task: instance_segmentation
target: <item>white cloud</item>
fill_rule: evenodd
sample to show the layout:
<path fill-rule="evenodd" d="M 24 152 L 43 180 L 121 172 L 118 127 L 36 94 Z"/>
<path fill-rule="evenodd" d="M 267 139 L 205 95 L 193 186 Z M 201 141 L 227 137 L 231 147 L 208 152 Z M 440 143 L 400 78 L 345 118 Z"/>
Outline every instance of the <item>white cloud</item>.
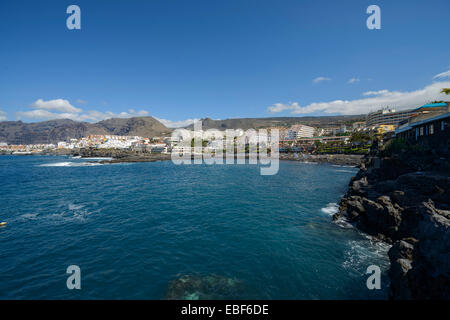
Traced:
<path fill-rule="evenodd" d="M 376 91 L 369 91 L 362 94 L 369 97 L 361 99 L 349 100 L 336 100 L 328 102 L 316 102 L 305 106 L 301 106 L 296 103 L 284 104 L 278 103 L 268 107 L 268 111 L 273 112 L 279 112 L 285 110 L 291 110 L 291 114 L 308 114 L 316 112 L 331 113 L 335 113 L 344 115 L 363 114 L 388 106 L 392 107 L 398 110 L 406 109 L 420 106 L 434 100 L 448 100 L 448 96 L 439 92 L 446 87 L 450 87 L 450 81 L 445 82 L 436 82 L 421 89 L 413 91 L 403 91 L 405 92 L 384 90 Z"/>
<path fill-rule="evenodd" d="M 167 127 L 170 128 L 176 128 L 185 127 L 195 123 L 193 122 L 201 119 L 189 119 L 178 121 L 174 121 L 153 117 Z"/>
<path fill-rule="evenodd" d="M 300 108 L 299 104 L 296 102 L 292 103 L 284 104 L 280 103 L 276 103 L 272 106 L 268 107 L 268 111 L 272 113 L 276 113 L 288 110 L 295 110 L 299 108 Z"/>
<path fill-rule="evenodd" d="M 324 81 L 331 81 L 331 78 L 321 76 L 316 78 L 313 81 L 313 83 L 318 83 Z"/>
<path fill-rule="evenodd" d="M 24 118 L 31 119 L 69 119 L 76 120 L 79 115 L 75 113 L 59 113 L 51 112 L 47 110 L 40 109 L 36 109 L 36 110 L 21 112 L 17 112 L 15 113 L 19 120 L 20 119 Z"/>
<path fill-rule="evenodd" d="M 450 78 L 450 70 L 443 72 L 438 74 L 433 77 L 433 79 L 437 79 Z"/>
<path fill-rule="evenodd" d="M 360 80 L 359 78 L 352 78 L 348 80 L 348 83 L 351 84 L 361 81 Z"/>
<path fill-rule="evenodd" d="M 32 108 L 44 110 L 49 110 L 70 113 L 78 113 L 82 111 L 82 110 L 71 105 L 69 101 L 64 99 L 57 99 L 45 101 L 43 99 L 39 99 L 30 105 Z"/>
<path fill-rule="evenodd" d="M 148 116 L 149 114 L 147 111 L 143 110 L 137 111 L 137 112 L 132 109 L 131 108 L 128 112 L 124 112 L 116 113 L 108 111 L 106 112 L 91 110 L 79 115 L 75 120 L 81 121 L 96 122 L 107 119 L 112 118 L 124 118 L 137 117 Z"/>
<path fill-rule="evenodd" d="M 82 99 L 78 99 L 75 101 L 79 104 L 85 105 L 88 104 L 88 101 Z"/>
<path fill-rule="evenodd" d="M 0 111 L 0 121 L 5 121 L 7 120 L 7 116 L 6 112 L 5 112 L 1 110 Z"/>
<path fill-rule="evenodd" d="M 93 110 L 85 111 L 81 109 L 73 107 L 68 100 L 59 99 L 46 101 L 40 99 L 30 105 L 35 110 L 15 112 L 16 116 L 19 119 L 25 118 L 26 119 L 39 120 L 62 119 L 69 119 L 79 121 L 97 122 L 103 120 L 111 118 L 123 118 L 147 116 L 150 114 L 144 110 L 136 111 L 131 109 L 126 112 L 115 113 L 109 111 L 105 112 Z"/>
<path fill-rule="evenodd" d="M 380 90 L 378 91 L 368 91 L 363 93 L 362 95 L 367 96 L 376 96 L 386 94 L 390 91 L 386 90 Z"/>

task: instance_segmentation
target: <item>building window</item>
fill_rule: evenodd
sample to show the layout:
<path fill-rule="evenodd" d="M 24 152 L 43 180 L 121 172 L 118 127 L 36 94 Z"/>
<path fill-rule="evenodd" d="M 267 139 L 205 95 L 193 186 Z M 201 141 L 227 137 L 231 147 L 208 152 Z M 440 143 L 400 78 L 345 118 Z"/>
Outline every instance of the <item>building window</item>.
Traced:
<path fill-rule="evenodd" d="M 419 131 L 419 130 L 417 127 L 415 130 L 415 135 L 416 141 L 418 139 Z"/>
<path fill-rule="evenodd" d="M 424 134 L 424 127 L 420 127 L 420 136 L 423 136 Z"/>
<path fill-rule="evenodd" d="M 445 127 L 445 122 L 443 121 L 441 121 L 441 130 L 444 131 Z"/>
<path fill-rule="evenodd" d="M 435 125 L 431 124 L 430 123 L 429 130 L 430 135 L 434 134 L 434 126 Z"/>

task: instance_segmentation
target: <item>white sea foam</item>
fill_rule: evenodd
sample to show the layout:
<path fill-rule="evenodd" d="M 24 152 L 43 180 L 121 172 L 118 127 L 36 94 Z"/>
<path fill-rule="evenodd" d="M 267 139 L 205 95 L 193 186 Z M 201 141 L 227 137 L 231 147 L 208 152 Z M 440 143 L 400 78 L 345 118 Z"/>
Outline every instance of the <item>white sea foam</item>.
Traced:
<path fill-rule="evenodd" d="M 69 222 L 85 222 L 88 216 L 99 211 L 100 210 L 88 211 L 85 207 L 85 205 L 80 204 L 76 204 L 72 202 L 66 202 L 59 205 L 58 209 L 52 212 L 40 213 L 29 213 L 23 214 L 18 217 L 18 220 L 23 222 L 40 220 L 42 222 L 49 222 L 53 224 L 59 224 Z"/>
<path fill-rule="evenodd" d="M 328 214 L 328 215 L 332 215 L 338 212 L 339 211 L 339 207 L 337 203 L 327 203 L 329 204 L 325 207 L 321 209 L 322 212 Z"/>
<path fill-rule="evenodd" d="M 69 222 L 85 222 L 88 217 L 92 213 L 86 209 L 84 205 L 76 204 L 69 202 L 70 203 L 61 204 L 60 207 L 59 212 L 47 215 L 46 218 L 56 224 L 64 223 Z"/>
<path fill-rule="evenodd" d="M 81 205 L 77 205 L 70 203 L 68 205 L 69 210 L 78 210 L 83 208 L 85 206 Z"/>
<path fill-rule="evenodd" d="M 35 220 L 37 219 L 37 215 L 39 214 L 36 213 L 26 213 L 28 214 L 24 214 L 19 217 L 25 220 Z"/>
<path fill-rule="evenodd" d="M 109 160 L 113 160 L 113 158 L 111 157 L 87 157 L 85 158 L 81 158 L 84 160 L 97 160 L 101 161 L 103 160 L 107 161 Z"/>
<path fill-rule="evenodd" d="M 332 222 L 334 223 L 338 226 L 345 229 L 350 229 L 355 227 L 344 218 L 339 218 L 336 220 Z"/>
<path fill-rule="evenodd" d="M 94 166 L 103 165 L 100 163 L 82 162 L 59 162 L 55 163 L 49 163 L 38 165 L 41 167 L 71 167 L 90 166 Z"/>
<path fill-rule="evenodd" d="M 349 240 L 348 243 L 349 249 L 345 252 L 344 257 L 345 259 L 342 265 L 345 269 L 346 268 L 354 270 L 358 270 L 361 272 L 365 272 L 365 270 L 371 263 L 371 261 L 378 261 L 382 269 L 387 269 L 389 265 L 389 261 L 386 253 L 390 250 L 390 245 L 380 241 L 366 240 Z"/>
<path fill-rule="evenodd" d="M 353 168 L 357 168 L 357 166 L 353 165 L 341 165 L 333 164 L 330 166 L 339 167 L 344 167 Z"/>

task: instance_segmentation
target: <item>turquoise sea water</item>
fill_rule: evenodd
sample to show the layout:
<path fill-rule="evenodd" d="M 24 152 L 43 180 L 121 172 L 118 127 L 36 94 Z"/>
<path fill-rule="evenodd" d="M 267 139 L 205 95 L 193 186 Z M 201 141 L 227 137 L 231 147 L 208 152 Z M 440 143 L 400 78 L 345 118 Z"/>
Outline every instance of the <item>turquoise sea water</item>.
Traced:
<path fill-rule="evenodd" d="M 169 161 L 162 162 L 85 166 L 86 160 L 46 156 L 0 156 L 0 220 L 8 223 L 6 227 L 0 227 L 0 299 L 160 299 L 172 298 L 287 299 L 387 299 L 387 246 L 370 240 L 354 229 L 341 227 L 332 222 L 331 214 L 337 209 L 335 204 L 346 191 L 349 180 L 356 172 L 355 168 L 281 161 L 279 173 L 274 176 L 261 176 L 258 166 L 242 165 L 191 165 L 177 166 Z M 381 266 L 382 272 L 382 290 L 367 290 L 365 269 L 372 264 Z M 68 290 L 66 286 L 66 267 L 77 264 L 81 269 L 81 290 Z"/>

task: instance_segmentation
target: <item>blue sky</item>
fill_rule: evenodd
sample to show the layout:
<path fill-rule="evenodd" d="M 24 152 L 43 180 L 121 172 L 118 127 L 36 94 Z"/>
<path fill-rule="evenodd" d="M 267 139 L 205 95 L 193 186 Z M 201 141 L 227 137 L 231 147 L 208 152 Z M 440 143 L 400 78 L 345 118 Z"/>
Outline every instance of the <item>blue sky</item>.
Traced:
<path fill-rule="evenodd" d="M 94 121 L 113 116 L 152 115 L 172 126 L 185 123 L 189 119 L 208 117 L 213 118 L 321 115 L 363 113 L 388 105 L 400 109 L 443 97 L 439 93 L 440 87 L 449 87 L 450 63 L 450 11 L 447 0 L 411 1 L 344 0 L 340 1 L 310 0 L 213 0 L 83 1 L 16 1 L 1 0 L 0 8 L 0 120 L 40 121 L 49 118 L 68 117 L 81 120 Z M 68 30 L 66 26 L 66 7 L 76 3 L 81 9 L 81 30 Z M 381 30 L 369 30 L 366 26 L 366 7 L 376 3 L 381 9 Z"/>

